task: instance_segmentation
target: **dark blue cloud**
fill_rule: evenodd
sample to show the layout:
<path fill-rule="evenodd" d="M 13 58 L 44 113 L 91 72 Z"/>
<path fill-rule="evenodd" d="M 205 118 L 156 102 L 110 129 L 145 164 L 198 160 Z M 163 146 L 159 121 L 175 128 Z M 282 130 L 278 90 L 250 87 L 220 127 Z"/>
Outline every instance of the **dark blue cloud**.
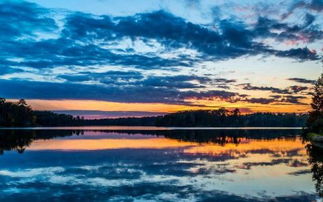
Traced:
<path fill-rule="evenodd" d="M 96 16 L 79 12 L 71 12 L 63 21 L 63 28 L 60 32 L 54 19 L 50 17 L 51 11 L 33 4 L 24 2 L 12 2 L 6 1 L 0 5 L 0 30 L 1 50 L 0 60 L 2 64 L 6 64 L 8 67 L 17 66 L 39 68 L 49 68 L 65 66 L 116 65 L 131 66 L 142 69 L 157 69 L 192 66 L 197 62 L 208 60 L 223 60 L 248 55 L 269 54 L 284 57 L 295 58 L 301 60 L 315 60 L 319 59 L 318 55 L 307 48 L 301 48 L 282 51 L 271 48 L 255 40 L 259 38 L 276 37 L 285 39 L 300 33 L 308 35 L 311 40 L 322 38 L 322 32 L 309 27 L 315 19 L 313 15 L 307 15 L 303 26 L 291 26 L 264 18 L 260 18 L 255 28 L 250 28 L 243 23 L 235 20 L 218 20 L 218 28 L 214 29 L 190 22 L 164 11 L 159 11 L 148 13 L 143 13 L 132 16 L 124 17 Z M 143 40 L 149 46 L 149 40 L 154 40 L 164 45 L 167 50 L 176 50 L 180 48 L 185 48 L 197 50 L 200 54 L 196 59 L 183 54 L 171 59 L 162 58 L 156 52 L 152 54 L 137 53 L 131 49 L 116 49 L 103 47 L 127 38 Z M 37 35 L 55 31 L 56 36 L 49 39 L 37 39 Z M 280 35 L 274 34 L 271 29 L 277 29 L 283 31 Z M 10 59 L 13 58 L 20 58 L 19 62 Z"/>
<path fill-rule="evenodd" d="M 4 63 L 10 64 L 13 66 L 20 66 L 38 68 L 50 68 L 64 66 L 80 66 L 103 65 L 109 64 L 112 65 L 117 65 L 134 66 L 140 69 L 147 69 L 164 68 L 178 66 L 187 66 L 191 64 L 180 60 L 170 59 L 164 59 L 157 56 L 148 56 L 135 54 L 127 55 L 123 55 L 112 53 L 111 51 L 95 45 L 91 44 L 78 45 L 75 41 L 59 38 L 61 39 L 51 39 L 40 41 L 30 41 L 22 42 L 18 41 L 3 43 L 0 49 L 5 57 L 3 57 Z M 24 58 L 24 61 L 14 62 L 6 60 L 8 58 L 18 58 Z"/>
<path fill-rule="evenodd" d="M 300 102 L 299 99 L 303 99 L 308 97 L 302 96 L 298 96 L 286 95 L 288 96 L 284 96 L 281 100 L 283 102 L 285 102 L 295 104 L 302 104 L 307 105 L 307 104 Z"/>
<path fill-rule="evenodd" d="M 193 75 L 187 76 L 189 75 L 165 76 L 149 76 L 143 77 L 142 73 L 133 71 L 129 72 L 119 71 L 107 71 L 109 72 L 98 73 L 82 72 L 78 75 L 62 75 L 58 77 L 71 82 L 77 82 L 94 81 L 98 82 L 102 84 L 118 86 L 122 87 L 123 85 L 132 86 L 152 87 L 157 88 L 167 88 L 182 89 L 199 88 L 203 88 L 205 84 L 207 84 L 213 81 L 219 80 L 223 82 L 227 81 L 228 82 L 232 82 L 235 80 L 217 79 L 213 80 L 207 77 L 202 77 Z"/>
<path fill-rule="evenodd" d="M 283 15 L 282 18 L 284 19 L 291 15 L 295 10 L 301 8 L 306 9 L 310 11 L 312 11 L 321 12 L 323 9 L 323 1 L 321 0 L 314 0 L 308 1 L 301 0 L 297 1 L 294 1 L 290 8 L 289 8 L 288 12 Z"/>
<path fill-rule="evenodd" d="M 314 84 L 315 82 L 315 80 L 313 80 L 302 78 L 288 78 L 288 80 L 300 83 L 309 84 Z"/>
<path fill-rule="evenodd" d="M 303 96 L 298 96 L 288 95 L 284 96 L 274 95 L 272 96 L 269 97 L 271 98 L 250 98 L 245 99 L 246 102 L 253 103 L 264 104 L 281 103 L 286 104 L 290 104 L 307 105 L 299 101 L 299 99 L 303 99 L 307 97 Z"/>
<path fill-rule="evenodd" d="M 283 103 L 302 104 L 298 99 L 306 98 L 303 96 L 295 96 L 291 95 L 279 96 L 272 96 L 272 98 L 251 98 L 247 95 L 223 90 L 211 90 L 207 91 L 195 90 L 180 91 L 186 88 L 185 83 L 173 85 L 152 85 L 146 84 L 147 80 L 143 80 L 141 84 L 136 83 L 136 85 L 91 85 L 75 83 L 62 83 L 40 82 L 16 80 L 0 80 L 0 97 L 4 97 L 14 99 L 22 98 L 29 99 L 76 99 L 85 100 L 93 98 L 97 100 L 118 102 L 137 103 L 156 103 L 181 104 L 195 106 L 204 106 L 202 105 L 195 105 L 187 101 L 187 99 L 204 100 L 221 100 L 234 103 L 240 101 L 255 103 L 267 104 L 277 102 Z"/>
<path fill-rule="evenodd" d="M 306 14 L 303 20 L 303 23 L 299 25 L 289 25 L 291 24 L 281 22 L 277 20 L 271 19 L 264 17 L 259 17 L 254 29 L 253 33 L 255 37 L 265 38 L 267 37 L 271 37 L 281 42 L 287 40 L 293 40 L 296 42 L 302 42 L 304 39 L 308 42 L 313 42 L 319 40 L 323 38 L 323 32 L 314 25 L 313 24 L 316 18 L 316 17 L 310 14 Z"/>
<path fill-rule="evenodd" d="M 276 88 L 277 87 L 258 86 L 254 86 L 249 83 L 244 83 L 246 84 L 240 84 L 237 86 L 241 86 L 243 90 L 248 90 L 265 91 L 269 91 L 273 93 L 284 94 L 290 94 L 300 93 L 300 92 L 308 90 L 309 88 L 305 86 L 300 86 L 296 85 L 290 86 L 284 89 Z"/>
<path fill-rule="evenodd" d="M 212 80 L 219 83 L 227 84 L 225 83 L 234 83 L 237 81 L 233 79 L 218 78 L 215 79 Z"/>
<path fill-rule="evenodd" d="M 247 100 L 249 101 L 248 102 L 252 103 L 265 104 L 269 104 L 275 102 L 276 100 L 272 98 L 251 98 Z"/>
<path fill-rule="evenodd" d="M 49 15 L 49 10 L 40 7 L 35 4 L 21 1 L 3 1 L 0 4 L 0 40 L 10 40 L 15 39 L 19 37 L 26 37 L 35 36 L 36 32 L 50 32 L 58 28 L 53 18 L 47 17 L 48 13 Z"/>
<path fill-rule="evenodd" d="M 212 85 L 224 89 L 230 89 L 225 84 L 233 83 L 237 81 L 232 79 L 216 78 L 212 79 L 207 77 L 203 77 L 194 75 L 186 75 L 164 76 L 145 76 L 141 74 L 143 73 L 133 71 L 129 72 L 119 71 L 110 71 L 101 73 L 82 72 L 77 75 L 61 75 L 58 77 L 67 81 L 76 83 L 85 82 L 96 82 L 102 84 L 117 86 L 121 87 L 124 85 L 138 87 L 166 88 L 171 88 L 179 90 L 184 89 L 202 89 L 207 87 L 207 85 Z"/>
<path fill-rule="evenodd" d="M 301 34 L 308 35 L 309 39 L 313 41 L 322 38 L 322 32 L 313 28 L 311 29 L 307 27 L 314 21 L 315 17 L 308 14 L 303 26 L 292 26 L 272 20 L 264 18 L 260 18 L 255 28 L 249 29 L 243 23 L 231 20 L 221 20 L 218 22 L 219 26 L 219 30 L 212 30 L 206 27 L 188 22 L 182 19 L 164 11 L 157 11 L 157 12 L 138 14 L 134 16 L 114 18 L 112 19 L 107 16 L 96 17 L 79 13 L 69 16 L 65 26 L 64 35 L 72 40 L 93 41 L 99 40 L 108 41 L 120 39 L 127 37 L 134 39 L 138 38 L 155 39 L 159 42 L 170 48 L 175 48 L 184 47 L 198 50 L 202 54 L 202 59 L 222 59 L 233 58 L 245 55 L 272 54 L 283 57 L 287 57 L 298 58 L 302 60 L 314 60 L 318 59 L 315 53 L 311 52 L 306 48 L 283 51 L 277 51 L 253 40 L 257 38 L 275 37 L 279 39 L 291 39 L 291 37 L 299 39 L 295 36 Z M 272 29 L 277 29 L 283 32 L 280 35 L 273 33 Z"/>
<path fill-rule="evenodd" d="M 284 51 L 278 51 L 276 52 L 276 56 L 283 57 L 294 58 L 300 60 L 317 60 L 321 58 L 316 54 L 316 53 L 312 51 L 307 48 L 298 48 L 296 49 L 292 49 Z"/>
<path fill-rule="evenodd" d="M 292 92 L 297 93 L 304 91 L 309 89 L 309 88 L 305 86 L 301 86 L 293 85 L 294 86 L 290 86 L 289 88 Z"/>
<path fill-rule="evenodd" d="M 223 27 L 228 31 L 228 39 L 220 35 L 219 33 L 202 26 L 188 22 L 182 19 L 164 11 L 158 11 L 156 12 L 139 14 L 134 16 L 116 18 L 112 19 L 107 16 L 95 17 L 79 13 L 70 15 L 67 19 L 63 33 L 65 37 L 74 40 L 78 40 L 92 42 L 100 40 L 107 41 L 124 39 L 122 38 L 127 37 L 134 39 L 139 38 L 150 39 L 154 39 L 171 49 L 176 48 L 184 47 L 196 49 L 201 52 L 207 54 L 207 56 L 227 58 L 241 55 L 236 53 L 235 47 L 228 47 L 225 40 L 231 40 L 230 37 L 232 37 L 232 43 L 238 43 L 238 39 L 232 35 L 238 32 L 243 34 L 243 30 L 239 30 L 229 27 L 229 22 L 223 22 Z"/>
<path fill-rule="evenodd" d="M 233 102 L 240 100 L 262 103 L 270 103 L 274 101 L 255 98 L 247 100 L 245 95 L 222 90 L 206 91 L 206 86 L 211 85 L 224 89 L 229 89 L 228 84 L 233 84 L 235 80 L 220 78 L 214 79 L 192 75 L 164 76 L 143 75 L 142 71 L 152 69 L 165 69 L 175 71 L 179 68 L 192 67 L 199 62 L 224 60 L 251 55 L 273 55 L 281 57 L 293 58 L 301 61 L 312 60 L 319 60 L 321 56 L 307 48 L 294 48 L 283 50 L 278 50 L 261 42 L 263 39 L 272 38 L 282 41 L 291 39 L 298 40 L 300 35 L 307 36 L 311 42 L 322 38 L 322 31 L 318 30 L 312 25 L 316 19 L 313 15 L 307 14 L 300 25 L 291 25 L 263 17 L 259 19 L 254 27 L 237 20 L 217 19 L 215 28 L 193 23 L 165 11 L 157 11 L 124 17 L 99 16 L 78 12 L 68 12 L 58 24 L 53 11 L 34 4 L 21 1 L 5 1 L 0 4 L 0 75 L 21 72 L 28 67 L 39 70 L 37 74 L 58 67 L 73 69 L 82 66 L 82 70 L 75 70 L 75 74 L 67 75 L 63 73 L 57 73 L 56 78 L 65 83 L 36 82 L 17 80 L 0 80 L 1 97 L 14 98 L 64 99 L 92 99 L 123 102 L 157 102 L 177 104 L 189 104 L 185 100 L 190 98 L 201 99 L 211 99 L 215 98 Z M 164 52 L 179 51 L 184 48 L 198 52 L 195 57 L 181 52 L 170 58 L 162 57 L 159 51 L 154 51 L 146 53 L 136 52 L 135 48 L 112 48 L 124 39 L 139 40 L 152 47 L 158 43 L 162 45 Z M 270 87 L 257 87 L 247 86 L 246 90 L 264 90 L 287 95 L 291 90 L 301 92 L 300 88 L 295 87 L 289 90 Z M 126 67 L 123 71 L 107 71 L 102 73 L 92 72 L 90 67 L 98 66 L 107 67 L 111 65 Z M 279 99 L 285 102 L 296 102 L 294 98 Z M 99 83 L 97 85 L 81 84 L 85 82 Z M 126 72 L 129 67 L 136 70 Z M 278 30 L 279 34 L 273 31 Z"/>
<path fill-rule="evenodd" d="M 129 72 L 123 71 L 109 71 L 107 72 L 98 73 L 86 72 L 80 72 L 80 74 L 76 75 L 61 75 L 57 78 L 61 78 L 66 80 L 70 82 L 77 82 L 92 81 L 96 81 L 107 84 L 124 84 L 125 81 L 129 84 L 130 84 L 136 81 L 141 80 L 144 78 L 142 74 L 143 73 L 133 71 Z"/>
<path fill-rule="evenodd" d="M 254 90 L 267 91 L 271 91 L 273 93 L 286 94 L 290 94 L 289 90 L 287 89 L 283 89 L 272 87 L 266 87 L 262 86 L 260 87 L 256 86 L 253 86 L 249 83 L 245 83 L 247 84 L 241 84 L 242 88 L 242 89 L 247 90 Z"/>
<path fill-rule="evenodd" d="M 173 88 L 137 85 L 131 86 L 117 86 L 111 85 L 107 86 L 99 85 L 91 85 L 71 83 L 62 83 L 40 82 L 16 80 L 0 80 L 0 97 L 12 98 L 39 99 L 78 99 L 85 100 L 93 98 L 97 100 L 120 102 L 137 103 L 158 103 L 181 104 L 191 105 L 191 103 L 185 101 L 185 99 L 193 98 L 196 99 L 205 99 L 212 98 L 229 101 L 233 101 L 235 96 L 240 96 L 239 94 L 227 91 L 194 91 L 190 90 L 186 91 L 181 91 L 177 89 Z"/>
<path fill-rule="evenodd" d="M 172 88 L 179 89 L 200 88 L 204 86 L 201 84 L 206 84 L 212 80 L 206 77 L 192 76 L 180 75 L 178 76 L 157 76 L 149 77 L 140 83 L 136 83 L 139 85 L 155 87 L 159 87 Z M 191 83 L 194 81 L 198 83 L 199 84 Z"/>

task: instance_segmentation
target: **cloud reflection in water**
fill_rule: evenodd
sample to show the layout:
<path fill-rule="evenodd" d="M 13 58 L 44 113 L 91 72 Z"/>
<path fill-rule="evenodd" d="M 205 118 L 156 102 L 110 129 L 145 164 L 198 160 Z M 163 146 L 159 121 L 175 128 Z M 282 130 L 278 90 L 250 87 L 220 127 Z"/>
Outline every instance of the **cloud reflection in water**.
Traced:
<path fill-rule="evenodd" d="M 286 200 L 311 200 L 317 198 L 314 188 L 306 151 L 301 139 L 292 131 L 271 132 L 271 137 L 265 134 L 269 132 L 255 131 L 247 134 L 241 132 L 223 131 L 196 132 L 181 131 L 135 131 L 120 132 L 112 131 L 85 131 L 78 136 L 69 136 L 73 133 L 64 134 L 60 131 L 55 132 L 61 136 L 55 138 L 54 132 L 39 131 L 30 136 L 25 131 L 17 132 L 16 137 L 22 137 L 22 133 L 26 133 L 26 137 L 31 137 L 31 141 L 15 141 L 22 147 L 21 142 L 28 142 L 27 149 L 22 155 L 16 152 L 6 152 L 8 150 L 15 149 L 14 145 L 2 148 L 5 152 L 0 158 L 0 199 L 18 200 L 24 197 L 37 200 L 48 198 L 60 200 L 79 200 L 85 197 L 91 200 L 130 200 L 134 198 L 138 200 L 184 200 L 193 201 L 213 199 L 232 201 L 254 201 L 267 199 Z M 0 138 L 9 137 L 2 134 Z"/>

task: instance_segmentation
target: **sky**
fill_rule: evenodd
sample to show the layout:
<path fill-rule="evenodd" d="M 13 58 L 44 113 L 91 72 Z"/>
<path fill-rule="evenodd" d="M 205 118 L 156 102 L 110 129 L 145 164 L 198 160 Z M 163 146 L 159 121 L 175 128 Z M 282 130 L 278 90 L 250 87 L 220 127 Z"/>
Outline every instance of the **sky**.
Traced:
<path fill-rule="evenodd" d="M 134 0 L 130 1 L 110 0 L 33 0 L 27 1 L 9 0 L 0 0 L 0 96 L 10 100 L 24 98 L 35 110 L 50 110 L 93 118 L 104 117 L 149 116 L 185 110 L 214 109 L 224 107 L 228 109 L 240 108 L 243 113 L 262 112 L 289 112 L 302 113 L 308 111 L 313 84 L 322 72 L 323 40 L 323 0 L 300 1 L 278 0 L 267 1 L 259 0 L 222 0 L 217 1 L 205 0 Z"/>

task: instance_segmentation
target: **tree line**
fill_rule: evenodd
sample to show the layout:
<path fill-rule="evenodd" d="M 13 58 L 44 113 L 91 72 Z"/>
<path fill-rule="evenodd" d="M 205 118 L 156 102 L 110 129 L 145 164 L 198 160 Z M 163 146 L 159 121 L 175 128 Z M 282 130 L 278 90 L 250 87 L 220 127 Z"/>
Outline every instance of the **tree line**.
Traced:
<path fill-rule="evenodd" d="M 242 115 L 239 109 L 235 109 L 231 111 L 225 109 L 225 108 L 221 108 L 217 110 L 209 110 L 187 111 L 170 114 L 158 118 L 156 122 L 156 126 L 167 126 L 190 127 L 300 127 L 304 126 L 307 118 L 307 114 L 283 113 L 260 113 L 246 114 Z"/>
<path fill-rule="evenodd" d="M 288 126 L 292 127 L 299 126 L 304 126 L 308 116 L 304 114 L 286 113 L 265 113 L 241 114 L 239 109 L 235 109 L 231 111 L 221 108 L 217 110 L 208 110 L 186 111 L 174 113 L 156 117 L 146 117 L 136 118 L 132 117 L 128 118 L 104 119 L 87 120 L 82 117 L 56 113 L 48 111 L 33 111 L 31 107 L 22 99 L 17 102 L 9 102 L 2 98 L 0 100 L 0 126 L 5 127 L 16 127 L 39 126 L 95 126 L 120 125 L 139 126 L 167 126 L 190 127 L 239 127 L 266 126 L 271 127 Z"/>
<path fill-rule="evenodd" d="M 57 114 L 52 112 L 46 111 L 35 111 L 28 105 L 24 99 L 21 99 L 17 102 L 10 102 L 3 98 L 0 98 L 0 127 L 17 127 L 40 126 L 62 126 L 81 125 L 82 121 L 82 118 L 64 114 Z"/>

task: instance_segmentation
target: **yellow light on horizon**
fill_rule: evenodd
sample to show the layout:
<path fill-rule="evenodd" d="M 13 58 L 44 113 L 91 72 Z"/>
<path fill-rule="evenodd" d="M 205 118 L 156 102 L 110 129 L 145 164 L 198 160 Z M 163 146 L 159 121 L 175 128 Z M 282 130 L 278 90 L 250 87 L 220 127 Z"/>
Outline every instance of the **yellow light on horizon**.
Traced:
<path fill-rule="evenodd" d="M 121 111 L 119 112 L 128 111 L 142 111 L 146 112 L 169 113 L 188 110 L 200 110 L 202 109 L 207 110 L 218 109 L 224 107 L 228 109 L 232 109 L 237 108 L 242 109 L 242 113 L 257 112 L 272 112 L 293 113 L 291 112 L 299 113 L 303 113 L 309 111 L 310 105 L 285 104 L 279 103 L 267 104 L 263 104 L 251 103 L 240 101 L 233 103 L 221 100 L 195 100 L 197 99 L 185 100 L 189 103 L 192 103 L 192 105 L 179 105 L 175 104 L 153 103 L 131 103 L 115 102 L 92 100 L 49 100 L 31 99 L 26 102 L 31 105 L 32 108 L 36 110 L 47 110 L 51 111 L 58 110 L 80 110 L 87 111 L 85 110 L 102 111 Z M 304 99 L 304 103 L 309 103 L 311 99 Z"/>

